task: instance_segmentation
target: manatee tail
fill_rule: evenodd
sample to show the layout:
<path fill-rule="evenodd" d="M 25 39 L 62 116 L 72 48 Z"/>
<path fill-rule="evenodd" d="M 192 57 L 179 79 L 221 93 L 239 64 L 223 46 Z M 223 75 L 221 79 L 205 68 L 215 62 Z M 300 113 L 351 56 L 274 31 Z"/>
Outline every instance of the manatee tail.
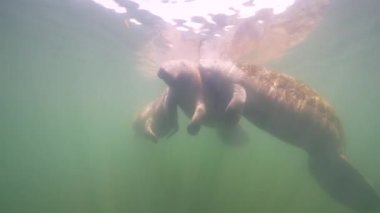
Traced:
<path fill-rule="evenodd" d="M 331 195 L 337 201 L 359 212 L 376 212 L 380 210 L 380 197 L 372 187 L 366 180 L 347 160 L 344 156 L 336 155 L 332 157 L 318 156 L 311 155 L 309 159 L 309 167 L 311 172 L 321 187 Z"/>

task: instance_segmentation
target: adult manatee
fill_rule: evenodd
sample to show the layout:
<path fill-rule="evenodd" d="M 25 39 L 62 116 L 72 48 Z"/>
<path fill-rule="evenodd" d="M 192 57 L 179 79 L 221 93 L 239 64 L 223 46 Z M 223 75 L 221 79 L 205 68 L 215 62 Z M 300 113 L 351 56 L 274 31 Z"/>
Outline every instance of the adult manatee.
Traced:
<path fill-rule="evenodd" d="M 309 154 L 309 169 L 322 188 L 338 201 L 360 212 L 371 212 L 380 208 L 380 198 L 376 192 L 359 172 L 348 162 L 344 149 L 345 140 L 341 124 L 333 108 L 313 89 L 292 77 L 257 66 L 234 65 L 234 63 L 217 60 L 205 60 L 200 63 L 200 73 L 205 88 L 212 94 L 223 97 L 225 91 L 234 91 L 244 89 L 246 96 L 242 115 L 253 124 L 285 142 L 301 148 Z"/>
<path fill-rule="evenodd" d="M 333 198 L 347 206 L 360 212 L 369 212 L 376 211 L 380 206 L 380 198 L 376 192 L 359 172 L 348 162 L 344 149 L 345 140 L 341 124 L 333 108 L 314 90 L 305 84 L 285 74 L 274 72 L 263 67 L 239 65 L 229 62 L 217 60 L 204 60 L 197 64 L 192 62 L 178 60 L 180 61 L 170 61 L 162 65 L 158 73 L 159 77 L 167 83 L 168 89 L 164 95 L 178 105 L 191 120 L 188 126 L 188 132 L 193 135 L 197 133 L 201 125 L 216 127 L 219 131 L 221 136 L 226 137 L 228 141 L 239 140 L 246 137 L 235 137 L 241 135 L 245 135 L 238 123 L 241 116 L 245 117 L 248 121 L 283 141 L 305 150 L 309 156 L 309 169 L 321 187 L 327 191 Z M 174 118 L 162 112 L 160 108 L 156 108 L 148 117 L 153 119 L 159 115 L 163 118 Z M 172 120 L 161 119 L 159 123 L 165 124 L 168 128 L 172 126 Z M 172 128 L 161 130 L 162 135 L 168 134 Z"/>

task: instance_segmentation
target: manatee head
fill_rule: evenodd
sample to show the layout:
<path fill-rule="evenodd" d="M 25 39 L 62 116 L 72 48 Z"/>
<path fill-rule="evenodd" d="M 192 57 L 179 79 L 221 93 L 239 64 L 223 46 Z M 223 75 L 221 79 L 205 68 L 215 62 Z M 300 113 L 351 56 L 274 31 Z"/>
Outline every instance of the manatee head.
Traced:
<path fill-rule="evenodd" d="M 198 78 L 198 72 L 196 64 L 192 62 L 183 60 L 173 60 L 162 64 L 157 74 L 159 78 L 163 80 L 169 87 L 182 87 L 192 82 Z"/>

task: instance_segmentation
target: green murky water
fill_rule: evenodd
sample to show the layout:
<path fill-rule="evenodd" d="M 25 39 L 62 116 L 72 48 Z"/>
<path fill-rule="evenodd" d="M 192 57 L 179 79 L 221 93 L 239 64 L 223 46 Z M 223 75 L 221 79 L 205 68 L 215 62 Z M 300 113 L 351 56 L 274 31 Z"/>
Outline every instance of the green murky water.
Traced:
<path fill-rule="evenodd" d="M 0 212 L 64 212 L 205 213 L 255 212 L 266 213 L 278 212 L 287 213 L 353 212 L 334 201 L 319 187 L 308 172 L 306 154 L 245 123 L 251 130 L 252 142 L 244 147 L 227 147 L 218 141 L 212 130 L 203 129 L 198 137 L 188 137 L 183 128 L 172 138 L 156 144 L 138 140 L 133 135 L 131 124 L 135 113 L 142 105 L 156 96 L 163 85 L 158 81 L 145 78 L 135 70 L 136 59 L 133 54 L 142 35 L 130 34 L 123 24 L 123 18 L 86 1 L 27 0 L 0 2 Z M 273 63 L 272 67 L 294 75 L 317 88 L 335 107 L 342 120 L 348 140 L 348 151 L 351 161 L 369 179 L 376 189 L 380 192 L 380 143 L 379 139 L 380 77 L 380 16 L 377 10 L 380 5 L 376 0 L 356 1 L 337 0 L 333 3 L 320 26 L 305 42 L 293 49 L 280 61 Z M 183 118 L 180 126 L 186 125 Z"/>

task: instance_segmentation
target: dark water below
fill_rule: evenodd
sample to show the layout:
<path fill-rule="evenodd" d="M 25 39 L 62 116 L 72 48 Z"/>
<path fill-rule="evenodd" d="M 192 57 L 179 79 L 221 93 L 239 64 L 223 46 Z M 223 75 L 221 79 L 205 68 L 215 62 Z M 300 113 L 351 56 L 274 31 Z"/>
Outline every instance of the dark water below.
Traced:
<path fill-rule="evenodd" d="M 21 1 L 3 1 L 0 6 L 0 212 L 81 212 L 206 213 L 254 212 L 267 213 L 278 212 L 287 213 L 353 212 L 334 201 L 315 183 L 307 169 L 306 155 L 302 151 L 280 141 L 244 122 L 251 131 L 252 142 L 242 147 L 228 147 L 218 141 L 212 130 L 203 129 L 198 137 L 190 137 L 184 132 L 185 121 L 183 117 L 180 132 L 172 138 L 156 144 L 136 139 L 130 126 L 137 109 L 160 93 L 162 85 L 159 81 L 145 78 L 135 69 L 136 59 L 133 53 L 143 40 L 139 34 L 132 34 L 125 28 L 121 17 L 86 1 L 25 0 Z M 377 0 L 354 1 L 337 0 L 333 2 L 322 24 L 305 42 L 293 49 L 283 59 L 270 65 L 300 78 L 319 90 L 335 107 L 343 122 L 348 142 L 347 151 L 352 162 L 370 181 L 380 193 L 380 140 L 380 117 L 378 111 L 380 107 L 380 41 L 380 16 L 378 10 L 380 4 Z"/>

